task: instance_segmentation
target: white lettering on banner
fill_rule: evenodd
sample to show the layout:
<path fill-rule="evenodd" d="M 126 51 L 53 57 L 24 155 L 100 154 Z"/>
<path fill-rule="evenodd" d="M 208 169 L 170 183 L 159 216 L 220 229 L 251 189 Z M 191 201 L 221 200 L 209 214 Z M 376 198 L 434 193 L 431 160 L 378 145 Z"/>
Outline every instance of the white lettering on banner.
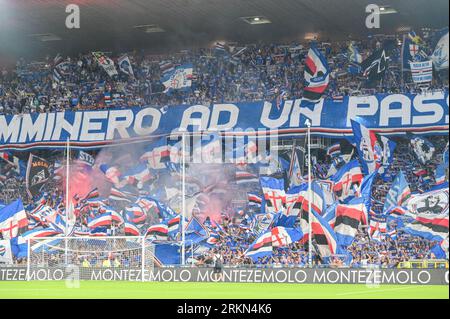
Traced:
<path fill-rule="evenodd" d="M 180 127 L 179 126 L 179 131 L 187 131 L 187 130 L 190 125 L 194 125 L 198 123 L 196 120 L 198 120 L 198 118 L 193 118 L 192 115 L 196 113 L 197 113 L 201 114 L 201 118 L 200 127 L 196 129 L 203 131 L 207 129 L 208 124 L 210 115 L 210 110 L 208 107 L 201 105 L 196 105 L 190 107 L 184 111 L 183 116 Z"/>
<path fill-rule="evenodd" d="M 51 140 L 52 134 L 54 129 L 56 114 L 54 113 L 49 113 L 48 115 L 47 113 L 47 118 L 46 127 L 45 131 L 44 140 L 47 141 Z"/>
<path fill-rule="evenodd" d="M 219 105 L 214 105 L 213 110 L 211 117 L 209 129 L 217 131 L 223 131 L 228 130 L 234 128 L 237 123 L 239 114 L 239 109 L 236 105 L 232 104 L 217 104 Z M 226 123 L 219 124 L 220 115 L 224 112 L 229 113 L 229 121 Z"/>
<path fill-rule="evenodd" d="M 313 110 L 308 107 L 301 107 L 302 99 L 296 100 L 295 101 L 292 112 L 290 122 L 290 127 L 299 127 L 304 126 L 304 123 L 300 123 L 300 118 L 302 114 L 311 120 L 312 126 L 319 127 L 321 126 L 321 118 L 324 102 L 323 98 L 319 103 L 314 104 Z"/>
<path fill-rule="evenodd" d="M 85 112 L 84 117 L 80 138 L 81 140 L 86 141 L 92 141 L 105 140 L 105 132 L 90 132 L 93 131 L 102 131 L 102 122 L 98 122 L 98 120 L 103 120 L 108 118 L 108 111 L 94 111 L 92 112 Z"/>
<path fill-rule="evenodd" d="M 401 122 L 402 126 L 411 124 L 411 100 L 407 97 L 403 95 L 399 94 L 395 94 L 385 97 L 381 102 L 380 113 L 380 117 L 379 126 L 389 126 L 389 120 L 392 118 L 401 118 Z M 401 106 L 401 108 L 391 108 L 391 104 L 398 104 L 398 102 Z"/>
<path fill-rule="evenodd" d="M 106 138 L 108 140 L 113 140 L 115 136 L 115 132 L 117 131 L 121 139 L 129 138 L 130 136 L 127 130 L 133 123 L 134 115 L 132 110 L 114 110 L 109 112 L 109 117 Z"/>
<path fill-rule="evenodd" d="M 134 126 L 134 130 L 138 135 L 143 136 L 152 134 L 152 133 L 158 129 L 161 118 L 161 112 L 156 109 L 152 108 L 147 108 L 138 112 L 136 116 Z M 147 117 L 151 117 L 152 119 L 151 125 L 147 127 L 144 127 L 144 119 Z"/>
<path fill-rule="evenodd" d="M 202 105 L 172 107 L 164 114 L 156 108 L 103 110 L 99 111 L 85 111 L 14 115 L 0 115 L 0 149 L 19 148 L 15 144 L 20 144 L 24 147 L 56 147 L 51 142 L 65 143 L 68 137 L 81 148 L 85 142 L 94 147 L 104 142 L 120 138 L 124 144 L 127 139 L 150 135 L 156 132 L 163 134 L 175 133 L 189 130 L 193 127 L 199 131 L 211 130 L 216 131 L 228 131 L 228 134 L 249 135 L 253 132 L 261 132 L 261 135 L 266 135 L 268 130 L 285 129 L 280 133 L 290 134 L 302 133 L 298 129 L 304 127 L 302 116 L 311 120 L 313 128 L 321 128 L 327 136 L 350 134 L 351 120 L 360 117 L 366 122 L 368 129 L 393 128 L 392 133 L 402 133 L 401 128 L 405 127 L 412 132 L 417 128 L 422 133 L 443 132 L 449 122 L 448 107 L 449 99 L 447 91 L 412 95 L 395 94 L 383 96 L 349 97 L 348 104 L 327 104 L 326 99 L 314 104 L 306 103 L 301 99 L 285 101 L 282 109 L 275 113 L 276 106 L 269 102 L 251 103 L 255 110 L 249 107 L 240 108 L 240 104 L 217 104 L 210 107 Z M 317 130 L 313 133 L 322 134 Z M 271 116 L 272 110 L 275 114 Z"/>
<path fill-rule="evenodd" d="M 33 120 L 30 114 L 24 114 L 22 120 L 22 127 L 19 142 L 22 143 L 27 142 L 28 137 L 28 141 L 37 140 L 42 140 L 43 138 L 46 120 L 46 114 L 42 113 L 37 116 L 36 121 L 33 122 Z"/>
<path fill-rule="evenodd" d="M 268 102 L 264 102 L 264 104 L 261 116 L 261 121 L 260 119 L 261 124 L 262 124 L 268 128 L 272 129 L 276 129 L 282 126 L 288 121 L 291 110 L 292 109 L 293 101 L 285 101 L 283 109 L 281 115 L 276 119 L 270 119 L 269 116 L 273 106 L 272 103 Z"/>
<path fill-rule="evenodd" d="M 9 124 L 7 123 L 6 118 L 5 116 L 0 116 L 0 140 L 4 140 L 5 142 L 16 143 L 19 135 L 20 127 L 21 123 L 21 119 L 18 115 L 14 115 Z"/>
<path fill-rule="evenodd" d="M 448 124 L 449 124 L 449 116 L 448 112 L 449 106 L 449 95 L 447 95 L 446 102 L 447 109 L 447 113 L 445 119 L 445 123 Z"/>
<path fill-rule="evenodd" d="M 347 117 L 347 122 L 346 126 L 351 128 L 351 120 L 357 117 L 362 116 L 372 116 L 376 114 L 378 110 L 378 101 L 375 96 L 359 97 L 354 97 L 349 97 Z"/>
<path fill-rule="evenodd" d="M 56 114 L 56 121 L 54 130 L 52 138 L 53 141 L 57 141 L 61 140 L 61 133 L 63 129 L 70 135 L 70 140 L 74 141 L 78 140 L 81 125 L 81 121 L 83 116 L 83 112 L 75 112 L 74 119 L 73 123 L 69 123 L 65 118 L 65 112 L 61 112 Z"/>
<path fill-rule="evenodd" d="M 435 92 L 430 95 L 418 95 L 414 98 L 413 103 L 415 109 L 421 113 L 429 113 L 427 114 L 433 113 L 430 115 L 421 115 L 413 116 L 413 124 L 418 125 L 436 122 L 439 122 L 442 118 L 444 114 L 444 109 L 437 103 L 429 102 L 435 100 L 440 100 L 444 99 L 444 94 L 441 92 Z M 429 101 L 428 103 L 424 103 L 424 101 Z"/>

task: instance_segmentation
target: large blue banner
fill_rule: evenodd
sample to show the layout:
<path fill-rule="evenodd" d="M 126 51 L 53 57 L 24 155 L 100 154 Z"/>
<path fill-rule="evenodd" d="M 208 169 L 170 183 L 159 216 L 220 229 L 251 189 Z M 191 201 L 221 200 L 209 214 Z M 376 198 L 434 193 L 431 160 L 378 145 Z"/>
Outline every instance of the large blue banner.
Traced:
<path fill-rule="evenodd" d="M 202 131 L 221 132 L 224 136 L 245 135 L 252 136 L 291 137 L 304 135 L 307 129 L 304 122 L 310 119 L 312 135 L 332 137 L 336 138 L 352 134 L 351 119 L 356 119 L 366 127 L 386 135 L 399 135 L 408 133 L 421 134 L 448 134 L 449 122 L 449 91 L 424 94 L 396 94 L 359 97 L 345 97 L 343 103 L 328 99 L 315 104 L 301 99 L 285 101 L 279 109 L 275 103 L 265 102 L 217 104 L 209 106 L 198 105 L 186 106 L 171 106 L 165 111 L 151 107 L 141 108 L 111 109 L 53 113 L 41 113 L 17 115 L 0 115 L 0 150 L 25 150 L 35 148 L 63 148 L 69 139 L 72 148 L 95 148 L 126 143 L 138 142 L 156 137 L 185 132 Z"/>

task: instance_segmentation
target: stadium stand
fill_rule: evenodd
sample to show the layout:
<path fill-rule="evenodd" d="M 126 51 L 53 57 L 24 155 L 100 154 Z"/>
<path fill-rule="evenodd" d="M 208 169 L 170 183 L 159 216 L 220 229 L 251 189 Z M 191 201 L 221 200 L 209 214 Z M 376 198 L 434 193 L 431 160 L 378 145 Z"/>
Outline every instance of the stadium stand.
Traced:
<path fill-rule="evenodd" d="M 280 108 L 286 100 L 305 98 L 305 65 L 312 43 L 288 43 L 223 46 L 218 44 L 214 48 L 190 50 L 166 55 L 148 55 L 143 52 L 125 53 L 133 67 L 133 74 L 119 73 L 111 77 L 104 70 L 91 53 L 70 57 L 59 56 L 39 62 L 19 60 L 15 69 L 3 68 L 0 74 L 0 115 L 55 112 L 67 110 L 92 110 L 153 106 L 164 112 L 179 105 L 209 105 L 220 103 L 271 101 Z M 448 259 L 448 184 L 448 136 L 434 135 L 426 137 L 428 159 L 423 164 L 411 142 L 412 136 L 392 137 L 397 145 L 387 175 L 376 177 L 369 195 L 371 210 L 365 213 L 384 218 L 385 227 L 359 222 L 350 244 L 334 249 L 328 240 L 329 253 L 323 253 L 318 235 L 314 239 L 313 262 L 315 266 L 350 267 L 358 268 L 373 265 L 385 268 L 403 267 L 407 261 Z M 191 165 L 188 170 L 188 192 L 195 200 L 195 209 L 187 227 L 187 236 L 196 243 L 188 248 L 189 262 L 199 266 L 211 264 L 214 251 L 220 252 L 227 266 L 282 267 L 307 267 L 309 263 L 307 230 L 302 223 L 303 216 L 300 212 L 289 227 L 277 220 L 276 215 L 259 208 L 272 201 L 259 183 L 245 182 L 235 179 L 236 170 L 258 175 L 257 165 L 224 165 L 218 170 L 228 172 L 227 186 L 199 177 L 199 166 Z M 68 233 L 72 236 L 117 236 L 138 235 L 153 238 L 156 245 L 180 240 L 179 221 L 174 220 L 180 211 L 180 168 L 169 166 L 156 170 L 149 165 L 142 171 L 146 176 L 127 174 L 125 170 L 140 169 L 139 154 L 127 154 L 122 145 L 117 150 L 109 149 L 85 150 L 95 163 L 80 163 L 80 152 L 71 152 L 71 178 L 79 178 L 78 183 L 71 180 L 81 193 L 71 193 L 75 221 Z M 403 72 L 402 35 L 372 37 L 360 42 L 316 43 L 318 50 L 328 62 L 330 78 L 322 97 L 338 102 L 349 96 L 362 96 L 381 94 L 448 92 L 448 69 L 433 71 L 433 81 L 425 87 L 414 84 L 410 72 Z M 57 237 L 70 227 L 60 220 L 65 216 L 65 153 L 61 150 L 36 150 L 30 152 L 49 163 L 50 180 L 33 196 L 29 196 L 26 185 L 28 152 L 0 151 L 0 213 L 20 199 L 26 212 L 27 229 L 16 233 L 15 238 L 25 237 L 35 231 L 52 230 Z M 447 238 L 410 231 L 410 221 L 385 210 L 388 193 L 400 171 L 404 174 L 412 196 L 442 191 L 447 194 L 446 213 Z M 342 156 L 326 155 L 327 148 L 337 141 L 325 137 L 323 147 L 314 151 L 313 181 L 332 181 L 336 174 L 329 174 L 336 163 L 342 168 Z M 368 59 L 376 50 L 390 45 L 389 68 L 374 86 L 363 73 L 361 61 Z M 166 92 L 162 79 L 176 68 L 188 64 L 193 65 L 192 84 L 188 89 Z M 280 162 L 271 177 L 279 180 L 287 177 L 293 162 L 288 149 L 288 169 Z M 433 53 L 435 39 L 430 36 L 421 38 L 420 47 L 426 57 Z M 80 256 L 74 262 L 84 266 L 95 265 L 116 257 L 106 255 L 96 260 L 87 260 Z M 111 169 L 118 154 L 122 156 L 120 174 L 114 175 Z M 14 259 L 15 264 L 26 264 L 26 253 L 15 252 Z M 270 251 L 261 251 L 261 241 L 270 232 Z M 347 164 L 352 159 L 363 163 L 355 144 Z M 10 239 L 8 226 L 1 224 L 0 239 Z M 264 199 L 255 205 L 246 195 L 251 192 Z M 95 224 L 104 215 L 110 216 L 107 224 Z M 124 54 L 110 56 L 117 65 Z M 444 174 L 436 172 L 443 162 L 447 164 Z M 319 213 L 325 219 L 332 204 Z M 293 228 L 303 233 L 300 239 L 292 234 Z M 345 205 L 350 203 L 334 198 L 334 203 Z M 359 64 L 352 61 L 354 55 L 360 55 Z M 167 257 L 163 253 L 155 256 L 161 261 Z M 408 209 L 404 204 L 389 208 Z M 303 138 L 297 138 L 298 145 L 306 143 Z M 100 185 L 95 183 L 94 178 L 105 180 Z M 282 237 L 272 232 L 286 231 Z M 308 179 L 303 175 L 301 186 Z M 90 185 L 78 186 L 88 180 Z M 322 229 L 327 229 L 318 218 Z M 156 230 L 151 227 L 163 224 Z M 285 242 L 277 245 L 277 239 Z"/>

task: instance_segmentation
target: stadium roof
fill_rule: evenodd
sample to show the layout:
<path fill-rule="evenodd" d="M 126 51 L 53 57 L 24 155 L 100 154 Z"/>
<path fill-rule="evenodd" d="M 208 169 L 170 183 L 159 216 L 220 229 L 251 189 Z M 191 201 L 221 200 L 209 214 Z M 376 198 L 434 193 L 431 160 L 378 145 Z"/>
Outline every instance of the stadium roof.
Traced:
<path fill-rule="evenodd" d="M 370 34 L 391 33 L 402 27 L 423 27 L 438 28 L 448 25 L 448 16 L 449 4 L 448 0 L 260 0 L 28 0 L 24 1 L 10 0 L 0 0 L 0 61 L 2 56 L 16 57 L 21 56 L 40 56 L 59 53 L 70 54 L 94 50 L 123 51 L 132 48 L 149 48 L 156 52 L 169 49 L 176 49 L 208 45 L 220 40 L 244 43 L 253 43 L 259 41 L 269 42 L 297 39 L 301 40 L 318 34 L 320 40 L 342 39 L 351 36 L 356 38 Z M 381 15 L 381 28 L 375 31 L 365 28 L 365 6 L 373 2 L 396 9 L 397 13 Z M 81 27 L 78 31 L 65 28 L 65 7 L 69 4 L 79 4 L 81 11 Z M 256 24 L 249 23 L 242 17 L 260 17 L 252 22 L 268 20 L 272 23 Z"/>

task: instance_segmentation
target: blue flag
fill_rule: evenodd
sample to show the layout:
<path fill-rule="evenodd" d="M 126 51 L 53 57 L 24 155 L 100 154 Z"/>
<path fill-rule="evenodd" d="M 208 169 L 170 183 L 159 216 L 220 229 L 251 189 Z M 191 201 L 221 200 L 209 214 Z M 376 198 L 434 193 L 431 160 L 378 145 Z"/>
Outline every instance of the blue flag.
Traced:
<path fill-rule="evenodd" d="M 383 209 L 383 215 L 387 214 L 393 208 L 398 206 L 402 206 L 411 194 L 411 189 L 410 191 L 409 185 L 403 172 L 401 170 L 396 177 L 391 187 L 391 188 L 386 196 L 385 203 Z"/>

